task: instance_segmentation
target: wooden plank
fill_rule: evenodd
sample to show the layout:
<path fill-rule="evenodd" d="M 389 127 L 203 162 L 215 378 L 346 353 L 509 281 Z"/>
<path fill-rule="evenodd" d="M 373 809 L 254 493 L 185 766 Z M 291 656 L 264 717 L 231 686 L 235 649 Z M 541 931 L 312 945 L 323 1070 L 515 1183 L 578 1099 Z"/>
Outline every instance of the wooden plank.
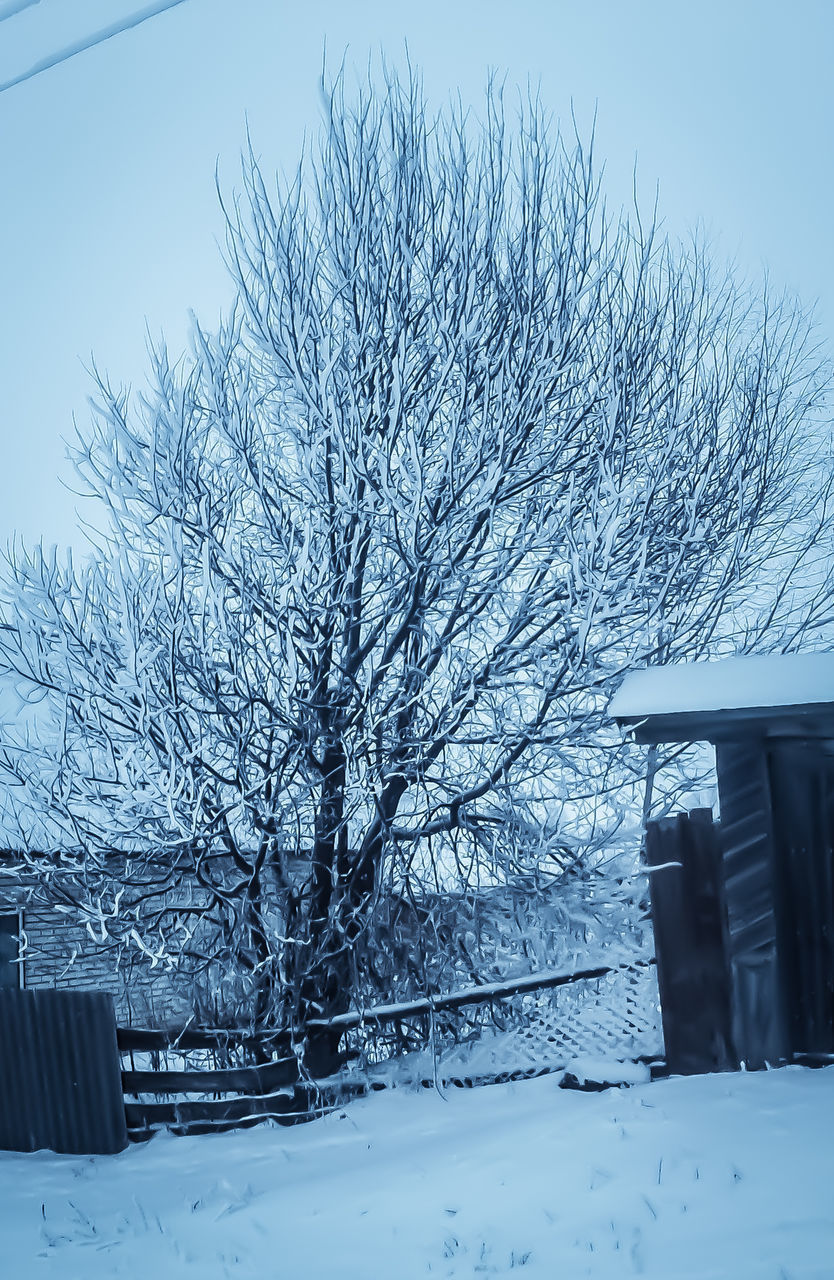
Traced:
<path fill-rule="evenodd" d="M 786 1008 L 793 1052 L 834 1053 L 834 761 L 814 742 L 774 743 L 767 754 L 773 804 L 775 872 L 779 931 L 779 955 L 786 994 Z"/>
<path fill-rule="evenodd" d="M 733 1042 L 739 1060 L 754 1069 L 787 1060 L 791 1052 L 784 973 L 779 954 L 779 894 L 775 876 L 773 817 L 765 744 L 757 741 L 717 745 L 716 753 L 721 815 L 721 835 L 730 968 L 732 980 Z"/>
<path fill-rule="evenodd" d="M 138 1052 L 170 1050 L 174 1051 L 204 1049 L 262 1048 L 266 1050 L 290 1049 L 291 1033 L 284 1029 L 272 1032 L 256 1033 L 241 1030 L 189 1029 L 179 1032 L 175 1030 L 128 1028 L 119 1027 L 117 1031 L 117 1043 L 121 1052 L 133 1051 Z"/>
<path fill-rule="evenodd" d="M 170 1126 L 195 1122 L 237 1122 L 249 1116 L 271 1117 L 289 1113 L 295 1106 L 294 1094 L 288 1091 L 254 1097 L 239 1097 L 231 1099 L 149 1103 L 127 1102 L 124 1107 L 128 1129 L 140 1129 L 154 1125 Z"/>
<path fill-rule="evenodd" d="M 834 1053 L 797 1053 L 792 1056 L 793 1063 L 811 1068 L 821 1068 L 834 1066 Z"/>
<path fill-rule="evenodd" d="M 294 1055 L 274 1062 L 252 1067 L 208 1070 L 122 1070 L 122 1082 L 124 1093 L 209 1093 L 232 1092 L 251 1095 L 266 1094 L 283 1086 L 295 1083 L 298 1078 L 298 1061 Z"/>
<path fill-rule="evenodd" d="M 306 1081 L 298 1084 L 295 1088 L 294 1093 L 297 1109 L 326 1111 L 360 1097 L 366 1096 L 372 1089 L 372 1085 L 365 1079 L 335 1079 L 331 1081 Z"/>
<path fill-rule="evenodd" d="M 645 857 L 650 869 L 651 904 L 666 1059 L 671 1073 L 690 1074 L 737 1068 L 731 1042 L 730 986 L 726 950 L 719 847 L 710 810 L 698 810 L 647 824 Z"/>
<path fill-rule="evenodd" d="M 550 989 L 580 981 L 599 978 L 615 971 L 618 966 L 603 965 L 579 971 L 545 971 L 444 995 L 424 997 L 413 1001 L 375 1007 L 365 1010 L 356 1010 L 337 1015 L 329 1019 L 309 1019 L 307 1026 L 314 1029 L 352 1030 L 366 1024 L 380 1024 L 398 1021 L 415 1016 L 450 1010 L 546 989 Z M 635 965 L 648 962 L 636 961 Z"/>
<path fill-rule="evenodd" d="M 267 1095 L 184 1102 L 125 1103 L 126 1124 L 130 1130 L 139 1130 L 155 1125 L 173 1126 L 197 1123 L 238 1123 L 244 1119 L 255 1117 L 275 1118 L 294 1114 L 322 1112 L 368 1092 L 369 1086 L 365 1081 L 335 1081 L 331 1084 L 321 1083 L 302 1084 L 293 1089 Z"/>
<path fill-rule="evenodd" d="M 135 1143 L 147 1141 L 157 1133 L 166 1130 L 178 1136 L 198 1136 L 250 1128 L 272 1120 L 283 1128 L 311 1122 L 330 1112 L 317 1110 L 252 1116 L 236 1121 L 221 1121 L 191 1122 L 187 1124 L 169 1126 L 160 1124 L 128 1129 L 130 1141 Z M 330 1111 L 338 1109 L 333 1106 Z"/>

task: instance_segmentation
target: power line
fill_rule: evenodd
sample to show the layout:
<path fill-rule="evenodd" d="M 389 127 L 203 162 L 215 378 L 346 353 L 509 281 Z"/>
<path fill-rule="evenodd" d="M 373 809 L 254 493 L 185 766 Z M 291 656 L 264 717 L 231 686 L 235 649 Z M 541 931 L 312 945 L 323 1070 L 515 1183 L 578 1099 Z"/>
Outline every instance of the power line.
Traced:
<path fill-rule="evenodd" d="M 0 4 L 0 22 L 4 21 L 39 3 L 41 0 L 5 0 L 5 2 Z"/>
<path fill-rule="evenodd" d="M 64 48 L 36 63 L 26 71 L 11 79 L 0 84 L 0 93 L 26 81 L 95 46 L 151 19 L 185 2 L 185 0 L 157 0 L 157 3 L 149 5 L 143 9 Z M 9 16 L 39 0 L 15 0 L 19 8 L 4 16 Z"/>

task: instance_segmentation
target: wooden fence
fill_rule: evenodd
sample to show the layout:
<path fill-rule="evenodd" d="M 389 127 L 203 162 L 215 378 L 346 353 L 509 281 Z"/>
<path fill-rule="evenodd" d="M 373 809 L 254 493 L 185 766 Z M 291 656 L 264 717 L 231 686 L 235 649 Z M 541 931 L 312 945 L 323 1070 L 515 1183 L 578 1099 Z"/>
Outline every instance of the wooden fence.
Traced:
<path fill-rule="evenodd" d="M 244 1032 L 187 1031 L 180 1033 L 119 1027 L 116 1040 L 122 1054 L 158 1055 L 166 1052 L 188 1057 L 198 1051 L 214 1050 L 224 1052 L 248 1048 L 277 1054 L 273 1060 L 255 1066 L 213 1067 L 198 1066 L 181 1069 L 125 1067 L 122 1072 L 127 1130 L 131 1140 L 143 1140 L 162 1127 L 177 1133 L 199 1134 L 249 1126 L 269 1118 L 283 1124 L 295 1124 L 316 1118 L 364 1090 L 344 1081 L 331 1084 L 300 1081 L 298 1059 L 289 1051 L 289 1034 L 256 1037 Z M 202 1095 L 193 1101 L 181 1096 L 191 1094 Z"/>
<path fill-rule="evenodd" d="M 355 1078 L 303 1079 L 287 1030 L 264 1036 L 240 1031 L 186 1030 L 182 1032 L 120 1028 L 116 1033 L 120 1052 L 131 1057 L 131 1065 L 122 1070 L 128 1136 L 133 1140 L 144 1140 L 163 1127 L 178 1133 L 198 1134 L 248 1126 L 270 1119 L 285 1125 L 304 1123 L 344 1105 L 347 1101 L 384 1086 L 381 1082 Z M 327 1020 L 314 1020 L 310 1026 L 344 1032 L 405 1022 L 530 993 L 599 978 L 616 971 L 617 966 L 599 965 L 581 970 L 547 971 L 455 992 L 361 1010 L 350 1011 Z M 135 1053 L 156 1057 L 163 1053 L 190 1056 L 203 1050 L 228 1055 L 234 1053 L 271 1053 L 273 1060 L 254 1066 L 137 1069 L 133 1062 Z M 474 1078 L 452 1078 L 444 1083 L 463 1085 L 498 1083 L 517 1077 L 543 1073 L 547 1067 L 537 1071 L 505 1072 Z M 192 1101 L 182 1095 L 202 1095 Z"/>

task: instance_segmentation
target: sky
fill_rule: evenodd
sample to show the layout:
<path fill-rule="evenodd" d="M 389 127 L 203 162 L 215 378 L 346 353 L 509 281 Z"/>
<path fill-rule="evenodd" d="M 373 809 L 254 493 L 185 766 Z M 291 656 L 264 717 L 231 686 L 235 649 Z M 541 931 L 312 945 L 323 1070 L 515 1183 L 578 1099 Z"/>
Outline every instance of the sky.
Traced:
<path fill-rule="evenodd" d="M 657 191 L 664 225 L 675 237 L 703 228 L 719 261 L 734 259 L 740 270 L 816 305 L 821 342 L 834 352 L 834 252 L 831 229 L 834 80 L 830 72 L 834 11 L 832 0 L 698 0 L 593 0 L 422 0 L 418 6 L 383 0 L 155 0 L 0 0 L 0 430 L 4 444 L 0 480 L 0 548 L 13 539 L 85 545 L 77 523 L 90 506 L 75 493 L 65 443 L 88 424 L 91 360 L 117 383 L 142 384 L 148 338 L 164 334 L 173 353 L 185 347 L 191 309 L 211 328 L 232 297 L 219 246 L 224 232 L 214 174 L 228 193 L 235 185 L 246 124 L 266 170 L 294 171 L 304 141 L 318 129 L 321 58 L 359 77 L 381 51 L 394 66 L 409 58 L 422 71 L 430 104 L 439 107 L 453 94 L 478 107 L 491 69 L 511 85 L 538 84 L 545 107 L 569 126 L 572 110 L 586 135 L 596 116 L 596 147 L 613 203 L 629 199 L 636 165 L 639 199 L 649 209 Z"/>

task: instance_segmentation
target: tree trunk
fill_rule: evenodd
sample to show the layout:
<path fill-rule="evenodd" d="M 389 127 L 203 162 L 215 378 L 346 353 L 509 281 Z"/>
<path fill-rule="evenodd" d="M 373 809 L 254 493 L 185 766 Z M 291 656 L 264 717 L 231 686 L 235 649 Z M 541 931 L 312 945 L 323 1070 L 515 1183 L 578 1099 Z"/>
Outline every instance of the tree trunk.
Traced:
<path fill-rule="evenodd" d="M 377 874 L 383 855 L 387 831 L 407 786 L 406 780 L 399 775 L 385 787 L 379 801 L 377 816 L 367 832 L 361 847 L 353 857 L 347 847 L 346 838 L 340 839 L 341 849 L 333 843 L 331 852 L 336 855 L 335 900 L 332 871 L 326 889 L 327 911 L 325 916 L 319 911 L 312 924 L 319 954 L 323 951 L 322 962 L 309 974 L 303 1010 L 308 1016 L 331 1017 L 348 1009 L 352 989 L 351 958 L 352 947 L 367 922 L 375 894 Z M 304 1058 L 307 1068 L 313 1076 L 330 1074 L 342 1066 L 343 1056 L 340 1051 L 341 1032 L 316 1029 L 306 1036 Z M 321 886 L 321 898 L 313 897 L 318 908 L 325 900 L 325 886 Z M 339 798 L 339 814 L 343 812 L 343 790 Z M 339 775 L 344 783 L 345 772 L 343 759 Z M 342 824 L 339 837 L 347 837 Z"/>

